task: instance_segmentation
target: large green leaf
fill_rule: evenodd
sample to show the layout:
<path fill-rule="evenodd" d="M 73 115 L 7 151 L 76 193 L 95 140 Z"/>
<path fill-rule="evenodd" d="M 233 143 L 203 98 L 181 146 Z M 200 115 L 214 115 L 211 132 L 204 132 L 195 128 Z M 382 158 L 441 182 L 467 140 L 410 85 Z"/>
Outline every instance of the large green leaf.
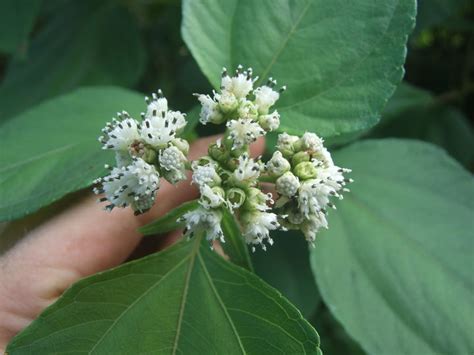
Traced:
<path fill-rule="evenodd" d="M 371 133 L 371 137 L 395 137 L 421 139 L 438 145 L 446 149 L 450 155 L 467 167 L 474 168 L 474 131 L 463 113 L 451 107 L 444 106 L 440 103 L 428 92 L 408 84 L 404 83 L 399 86 L 382 113 L 382 121 Z"/>
<path fill-rule="evenodd" d="M 80 85 L 112 85 L 129 86 L 135 84 L 144 70 L 145 54 L 136 20 L 131 15 L 119 2 L 86 0 L 87 1 L 68 1 L 60 4 L 41 32 L 33 39 L 26 58 L 17 58 L 10 63 L 0 90 L 0 121 L 10 117 L 48 98 L 73 89 Z"/>
<path fill-rule="evenodd" d="M 260 84 L 270 76 L 289 87 L 278 103 L 278 109 L 282 116 L 280 130 L 297 133 L 312 130 L 326 137 L 363 130 L 378 122 L 379 113 L 402 77 L 406 50 L 406 40 L 414 24 L 415 10 L 415 0 L 361 0 L 357 1 L 335 0 L 261 0 L 257 1 L 247 0 L 214 0 L 188 1 L 184 3 L 182 32 L 184 39 L 204 73 L 215 87 L 219 87 L 220 71 L 223 66 L 234 68 L 239 64 L 253 67 L 255 73 L 260 75 Z"/>
<path fill-rule="evenodd" d="M 45 311 L 35 322 L 12 341 L 7 350 L 10 355 L 21 354 L 83 353 L 92 354 L 240 354 L 310 353 L 319 354 L 319 335 L 302 317 L 298 310 L 277 292 L 253 274 L 226 261 L 209 249 L 207 243 L 202 244 L 197 236 L 193 241 L 180 243 L 162 252 L 122 266 L 114 270 L 91 277 L 77 283 L 62 296 L 59 301 Z"/>
<path fill-rule="evenodd" d="M 31 30 L 40 7 L 41 0 L 2 0 L 0 3 L 0 52 L 13 53 L 18 50 L 24 45 Z"/>
<path fill-rule="evenodd" d="M 363 141 L 342 150 L 335 156 L 335 161 L 342 166 L 351 167 L 355 181 L 345 199 L 338 204 L 338 210 L 329 215 L 329 230 L 321 233 L 311 257 L 312 267 L 323 298 L 332 312 L 366 351 L 373 354 L 471 354 L 474 350 L 474 312 L 472 301 L 474 286 L 472 253 L 474 249 L 474 177 L 439 149 L 424 143 L 405 140 Z"/>
<path fill-rule="evenodd" d="M 277 289 L 301 310 L 302 314 L 306 316 L 311 316 L 312 314 L 321 303 L 321 299 L 311 272 L 308 257 L 308 250 L 307 243 L 301 234 L 292 230 L 287 232 L 278 232 L 272 235 L 275 241 L 274 245 L 265 251 L 258 249 L 252 256 L 252 260 L 257 274 L 272 286 Z"/>
<path fill-rule="evenodd" d="M 103 126 L 118 111 L 125 109 L 136 116 L 144 106 L 143 98 L 139 94 L 123 89 L 111 87 L 98 87 L 78 90 L 42 104 L 4 123 L 0 128 L 0 220 L 11 220 L 35 211 L 68 193 L 88 186 L 104 172 L 103 164 L 111 162 L 111 154 L 101 150 L 97 139 Z"/>

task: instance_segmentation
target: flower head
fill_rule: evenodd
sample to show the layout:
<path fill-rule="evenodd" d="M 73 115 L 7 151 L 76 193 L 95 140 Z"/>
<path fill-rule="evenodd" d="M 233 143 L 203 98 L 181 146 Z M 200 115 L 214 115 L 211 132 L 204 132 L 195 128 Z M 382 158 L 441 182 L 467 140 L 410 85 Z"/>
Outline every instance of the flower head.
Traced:
<path fill-rule="evenodd" d="M 154 166 L 148 164 L 143 160 L 139 158 L 134 158 L 132 164 L 126 167 L 118 168 L 113 168 L 108 176 L 101 178 L 96 181 L 100 186 L 94 189 L 95 194 L 100 194 L 104 193 L 106 196 L 99 201 L 107 201 L 111 202 L 105 209 L 112 210 L 115 206 L 122 207 L 131 206 L 134 211 L 138 214 L 146 211 L 153 205 L 155 198 L 155 193 L 159 186 L 159 175 Z"/>
<path fill-rule="evenodd" d="M 112 122 L 108 123 L 102 131 L 104 135 L 98 138 L 103 145 L 103 149 L 111 149 L 117 151 L 127 151 L 131 144 L 140 138 L 139 129 L 138 130 L 139 125 L 137 121 L 130 117 L 125 111 L 118 114 L 118 119 L 113 118 Z"/>
<path fill-rule="evenodd" d="M 184 235 L 191 237 L 192 236 L 197 233 L 205 233 L 207 241 L 211 241 L 219 239 L 221 242 L 225 242 L 223 233 L 220 224 L 222 217 L 222 212 L 217 209 L 207 209 L 203 207 L 198 207 L 198 208 L 184 214 L 180 219 L 185 225 Z"/>
<path fill-rule="evenodd" d="M 264 212 L 256 210 L 257 211 L 248 212 L 242 215 L 243 234 L 245 238 L 246 243 L 252 245 L 252 250 L 255 251 L 255 245 L 261 245 L 262 249 L 266 251 L 266 246 L 263 242 L 267 241 L 271 245 L 273 245 L 273 240 L 270 236 L 270 231 L 275 230 L 280 227 L 276 213 Z"/>
<path fill-rule="evenodd" d="M 229 130 L 229 139 L 233 139 L 233 149 L 238 149 L 257 140 L 257 138 L 266 134 L 265 130 L 256 122 L 249 119 L 238 119 L 236 120 L 232 120 L 227 123 L 227 126 Z"/>

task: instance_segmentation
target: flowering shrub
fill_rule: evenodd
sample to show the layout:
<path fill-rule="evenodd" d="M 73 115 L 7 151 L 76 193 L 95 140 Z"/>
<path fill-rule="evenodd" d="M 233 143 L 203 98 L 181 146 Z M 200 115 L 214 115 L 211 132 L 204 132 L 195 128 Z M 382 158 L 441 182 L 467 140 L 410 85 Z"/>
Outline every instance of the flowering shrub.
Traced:
<path fill-rule="evenodd" d="M 467 118 L 453 104 L 467 112 L 472 94 L 472 39 L 465 19 L 456 15 L 466 2 L 400 0 L 184 0 L 180 3 L 165 1 L 31 1 L 24 7 L 20 1 L 6 0 L 0 7 L 0 63 L 0 131 L 0 349 L 10 354 L 273 354 L 473 354 L 474 346 L 472 251 L 474 196 L 474 134 Z M 433 83 L 433 94 L 403 81 L 406 53 L 410 83 Z M 451 22 L 440 30 L 430 27 L 444 19 Z M 450 58 L 452 52 L 464 53 L 466 58 Z M 463 26 L 451 26 L 456 17 Z M 429 57 L 433 45 L 440 50 Z M 155 92 L 143 100 L 143 93 Z"/>

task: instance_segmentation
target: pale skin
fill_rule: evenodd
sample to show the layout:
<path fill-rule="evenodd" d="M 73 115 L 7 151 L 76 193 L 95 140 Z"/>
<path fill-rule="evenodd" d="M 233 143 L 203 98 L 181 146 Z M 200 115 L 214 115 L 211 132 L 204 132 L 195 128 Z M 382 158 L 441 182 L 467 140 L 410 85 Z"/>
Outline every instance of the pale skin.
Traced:
<path fill-rule="evenodd" d="M 152 221 L 183 202 L 197 197 L 199 191 L 187 181 L 181 182 L 177 188 L 163 181 L 157 196 L 157 202 L 152 210 L 143 215 L 135 217 L 130 209 L 114 209 L 110 214 L 102 211 L 103 205 L 97 204 L 97 197 L 89 195 L 76 204 L 47 220 L 27 233 L 19 242 L 0 257 L 0 354 L 4 351 L 10 339 L 34 320 L 44 308 L 52 303 L 73 283 L 82 278 L 118 265 L 125 261 L 141 242 L 142 236 L 137 232 L 137 228 Z M 199 140 L 192 144 L 189 157 L 192 160 L 206 154 L 208 145 L 216 140 L 215 136 Z M 262 154 L 264 147 L 263 139 L 254 143 L 251 147 L 251 155 L 256 156 Z M 166 237 L 168 244 L 179 237 L 179 231 Z"/>

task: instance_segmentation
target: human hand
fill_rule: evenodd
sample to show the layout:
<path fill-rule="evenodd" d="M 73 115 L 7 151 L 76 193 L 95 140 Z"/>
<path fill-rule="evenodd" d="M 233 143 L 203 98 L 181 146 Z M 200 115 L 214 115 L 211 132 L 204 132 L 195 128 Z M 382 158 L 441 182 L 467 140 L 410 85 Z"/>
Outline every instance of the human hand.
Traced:
<path fill-rule="evenodd" d="M 157 201 L 152 210 L 140 216 L 134 216 L 131 209 L 114 209 L 110 214 L 103 211 L 102 206 L 96 203 L 97 196 L 88 196 L 75 205 L 69 208 L 30 231 L 21 241 L 0 258 L 0 351 L 4 351 L 10 339 L 29 324 L 46 307 L 52 303 L 73 283 L 82 278 L 118 265 L 126 260 L 142 240 L 137 228 L 152 221 L 183 202 L 198 197 L 198 192 L 189 179 L 174 186 L 163 180 L 158 194 Z M 206 154 L 209 144 L 218 138 L 214 136 L 201 139 L 195 142 L 191 147 L 188 159 L 192 160 Z M 264 148 L 263 138 L 251 145 L 251 152 L 253 156 L 261 154 Z M 179 232 L 175 232 L 165 237 L 165 245 L 171 243 L 179 236 Z"/>

